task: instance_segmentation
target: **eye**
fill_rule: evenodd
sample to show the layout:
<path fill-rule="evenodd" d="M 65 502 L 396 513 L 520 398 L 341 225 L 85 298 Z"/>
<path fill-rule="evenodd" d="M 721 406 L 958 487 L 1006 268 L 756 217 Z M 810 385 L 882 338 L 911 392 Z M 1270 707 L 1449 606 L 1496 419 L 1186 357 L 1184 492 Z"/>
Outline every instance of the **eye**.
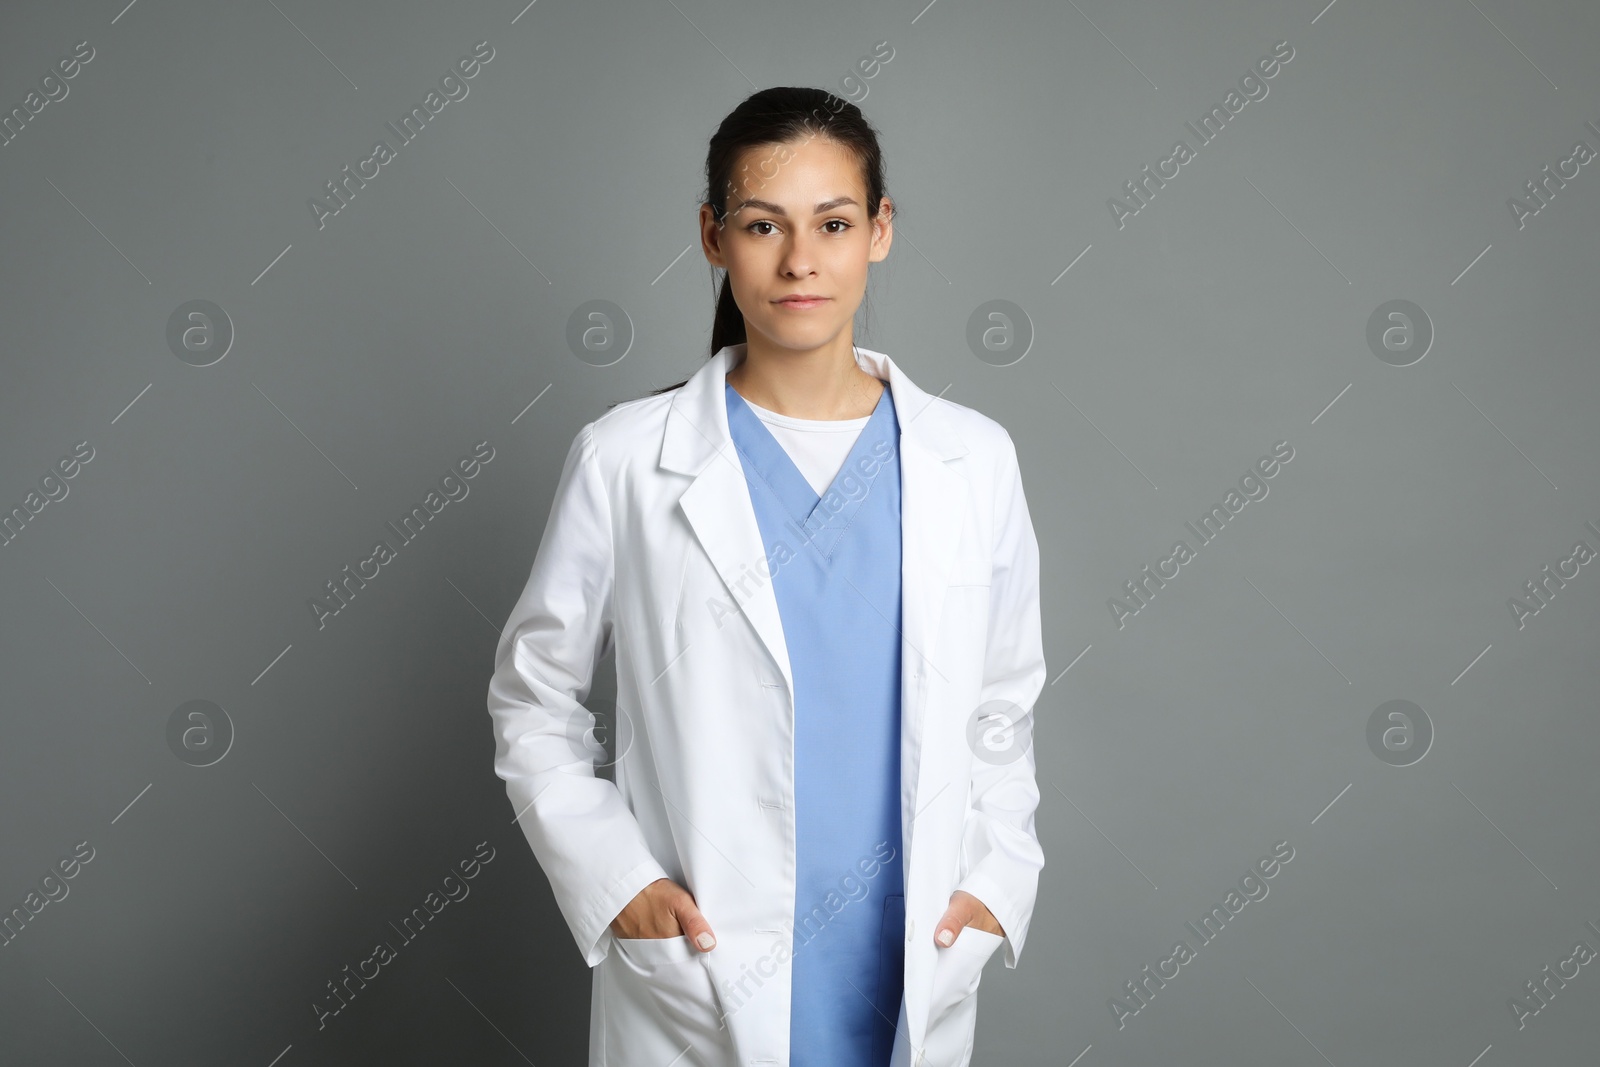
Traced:
<path fill-rule="evenodd" d="M 826 232 L 832 235 L 838 235 L 853 227 L 851 223 L 841 218 L 833 218 L 822 224 Z M 769 220 L 762 219 L 751 223 L 744 227 L 745 230 L 759 236 L 769 236 L 769 231 L 758 231 L 756 227 L 772 227 L 776 225 Z M 837 229 L 826 229 L 836 225 Z"/>

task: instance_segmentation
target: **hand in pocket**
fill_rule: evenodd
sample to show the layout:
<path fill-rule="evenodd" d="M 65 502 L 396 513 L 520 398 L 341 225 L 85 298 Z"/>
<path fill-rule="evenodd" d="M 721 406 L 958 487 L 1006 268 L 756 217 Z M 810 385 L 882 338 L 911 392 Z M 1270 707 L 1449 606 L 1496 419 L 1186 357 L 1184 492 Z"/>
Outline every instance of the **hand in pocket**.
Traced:
<path fill-rule="evenodd" d="M 634 897 L 611 922 L 610 929 L 617 937 L 627 939 L 651 939 L 684 936 L 703 953 L 715 947 L 716 941 L 710 925 L 699 910 L 691 893 L 669 878 L 661 878 L 649 884 Z"/>
<path fill-rule="evenodd" d="M 942 946 L 947 946 L 955 942 L 963 929 L 968 927 L 1003 937 L 1006 931 L 985 904 L 972 894 L 957 889 L 952 895 L 948 909 L 935 928 L 935 941 Z"/>

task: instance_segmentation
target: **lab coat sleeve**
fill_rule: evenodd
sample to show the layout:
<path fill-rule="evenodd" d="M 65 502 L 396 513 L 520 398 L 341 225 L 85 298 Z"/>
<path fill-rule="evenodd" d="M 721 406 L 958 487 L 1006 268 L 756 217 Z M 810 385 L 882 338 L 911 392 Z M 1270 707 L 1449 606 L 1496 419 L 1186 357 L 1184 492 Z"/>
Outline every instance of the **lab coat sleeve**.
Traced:
<path fill-rule="evenodd" d="M 1046 677 L 1040 618 L 1039 551 L 1022 486 L 1014 445 L 1006 434 L 1004 454 L 997 467 L 992 577 L 987 645 L 979 703 L 983 714 L 999 716 L 980 723 L 980 730 L 995 731 L 994 743 L 985 747 L 992 758 L 974 755 L 972 784 L 962 841 L 962 876 L 955 887 L 982 900 L 1005 930 L 1006 966 L 1015 968 L 1027 935 L 1044 858 L 1033 821 L 1039 798 L 1032 741 L 1033 709 Z"/>
<path fill-rule="evenodd" d="M 503 779 L 517 819 L 551 885 L 554 897 L 587 964 L 593 968 L 610 950 L 609 923 L 644 886 L 669 875 L 651 853 L 639 825 L 615 784 L 595 775 L 592 757 L 583 741 L 595 718 L 582 704 L 590 691 L 595 665 L 613 647 L 612 598 L 615 569 L 610 507 L 600 476 L 592 422 L 574 438 L 559 478 L 549 517 L 525 586 L 511 613 L 498 646 L 487 701 L 495 736 L 495 772 Z"/>

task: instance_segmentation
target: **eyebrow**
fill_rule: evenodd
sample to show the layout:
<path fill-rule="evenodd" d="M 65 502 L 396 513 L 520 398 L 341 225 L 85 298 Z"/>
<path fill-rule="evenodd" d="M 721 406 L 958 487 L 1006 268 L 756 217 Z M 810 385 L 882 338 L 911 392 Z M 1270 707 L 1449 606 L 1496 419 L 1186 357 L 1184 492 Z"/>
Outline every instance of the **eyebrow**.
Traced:
<path fill-rule="evenodd" d="M 771 202 L 755 198 L 751 198 L 742 201 L 731 213 L 735 213 L 746 208 L 756 208 L 779 216 L 788 217 L 786 210 L 781 206 Z M 847 204 L 855 206 L 858 202 L 850 196 L 842 196 L 815 204 L 814 214 L 821 214 Z"/>

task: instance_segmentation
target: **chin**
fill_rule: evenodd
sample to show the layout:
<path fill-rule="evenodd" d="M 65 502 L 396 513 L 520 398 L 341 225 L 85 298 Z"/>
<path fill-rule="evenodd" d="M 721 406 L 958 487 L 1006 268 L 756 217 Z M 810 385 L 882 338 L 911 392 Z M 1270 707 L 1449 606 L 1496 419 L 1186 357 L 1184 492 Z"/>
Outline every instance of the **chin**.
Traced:
<path fill-rule="evenodd" d="M 841 327 L 840 323 L 816 321 L 810 323 L 800 324 L 791 322 L 775 324 L 774 328 L 764 331 L 776 343 L 784 347 L 796 349 L 814 349 L 829 341 L 838 333 Z"/>

